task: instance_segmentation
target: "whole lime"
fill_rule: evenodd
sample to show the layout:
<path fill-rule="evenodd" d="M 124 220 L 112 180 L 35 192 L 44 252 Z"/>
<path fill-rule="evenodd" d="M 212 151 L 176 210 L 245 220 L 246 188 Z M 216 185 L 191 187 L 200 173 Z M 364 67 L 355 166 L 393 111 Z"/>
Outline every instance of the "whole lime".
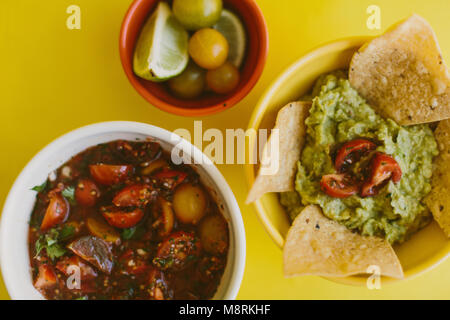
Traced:
<path fill-rule="evenodd" d="M 204 28 L 213 26 L 219 19 L 221 15 L 223 5 L 221 0 L 174 0 L 172 9 L 175 16 L 178 20 L 187 30 L 194 31 Z"/>

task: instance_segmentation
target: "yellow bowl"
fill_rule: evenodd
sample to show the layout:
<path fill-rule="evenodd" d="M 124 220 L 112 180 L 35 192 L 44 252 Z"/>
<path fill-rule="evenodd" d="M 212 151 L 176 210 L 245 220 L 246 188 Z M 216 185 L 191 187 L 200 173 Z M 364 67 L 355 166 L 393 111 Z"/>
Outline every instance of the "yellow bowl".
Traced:
<path fill-rule="evenodd" d="M 337 69 L 348 68 L 351 58 L 355 51 L 372 38 L 366 37 L 355 37 L 332 42 L 315 49 L 301 58 L 279 76 L 265 92 L 255 108 L 248 127 L 256 130 L 273 128 L 278 111 L 289 102 L 297 100 L 309 91 L 315 81 L 320 75 Z M 435 267 L 449 255 L 450 249 L 450 243 L 435 221 L 404 243 L 394 248 L 404 269 L 405 279 L 409 279 Z M 272 193 L 265 195 L 255 202 L 255 207 L 258 215 L 267 232 L 278 246 L 282 249 L 290 224 L 288 217 L 280 203 L 276 194 Z M 329 279 L 342 283 L 356 285 L 365 285 L 368 276 L 354 276 L 343 278 L 335 278 Z M 254 183 L 257 167 L 248 163 L 245 167 L 246 176 L 249 187 Z M 248 150 L 255 150 L 257 141 L 251 134 Z M 398 281 L 390 278 L 382 278 L 383 283 Z"/>

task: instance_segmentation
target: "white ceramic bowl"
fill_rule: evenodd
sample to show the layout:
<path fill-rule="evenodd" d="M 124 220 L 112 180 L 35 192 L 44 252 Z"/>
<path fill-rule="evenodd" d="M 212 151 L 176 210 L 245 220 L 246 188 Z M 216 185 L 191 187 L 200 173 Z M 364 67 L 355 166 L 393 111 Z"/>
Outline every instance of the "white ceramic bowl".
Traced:
<path fill-rule="evenodd" d="M 102 143 L 120 139 L 131 140 L 151 138 L 160 143 L 164 150 L 171 151 L 175 145 L 183 151 L 185 156 L 189 157 L 194 161 L 193 165 L 200 176 L 203 183 L 212 191 L 212 195 L 219 204 L 223 204 L 223 215 L 228 220 L 230 228 L 230 245 L 227 264 L 224 274 L 214 299 L 235 299 L 241 283 L 244 270 L 246 249 L 245 232 L 239 206 L 230 188 L 222 175 L 212 162 L 198 149 L 189 142 L 170 132 L 160 128 L 146 124 L 134 122 L 104 122 L 83 127 L 64 135 L 47 146 L 34 157 L 25 167 L 15 182 L 6 200 L 1 217 L 0 232 L 0 265 L 2 273 L 8 292 L 12 299 L 43 299 L 43 296 L 33 287 L 28 248 L 28 224 L 36 197 L 36 192 L 30 190 L 33 186 L 41 184 L 51 172 L 59 167 L 73 156 L 92 146 Z"/>

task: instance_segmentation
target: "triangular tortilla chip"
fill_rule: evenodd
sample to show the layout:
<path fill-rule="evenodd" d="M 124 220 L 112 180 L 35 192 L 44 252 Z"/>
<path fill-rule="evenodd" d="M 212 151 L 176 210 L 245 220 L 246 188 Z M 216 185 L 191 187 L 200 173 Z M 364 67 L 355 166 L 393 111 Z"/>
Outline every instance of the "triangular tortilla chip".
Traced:
<path fill-rule="evenodd" d="M 305 208 L 295 220 L 288 233 L 284 249 L 284 276 L 315 275 L 331 277 L 344 277 L 359 274 L 365 274 L 370 266 L 379 266 L 380 275 L 403 279 L 403 271 L 400 263 L 393 249 L 387 241 L 378 237 L 365 237 L 352 232 L 342 225 L 325 217 L 318 206 L 312 205 Z"/>
<path fill-rule="evenodd" d="M 350 83 L 376 110 L 385 117 L 391 118 L 401 125 L 408 125 L 438 121 L 450 118 L 450 76 L 442 56 L 436 36 L 430 25 L 418 15 L 414 15 L 383 35 L 376 38 L 359 50 L 352 59 L 349 74 Z"/>
<path fill-rule="evenodd" d="M 261 167 L 247 198 L 246 203 L 250 203 L 255 201 L 267 192 L 285 192 L 294 190 L 294 183 L 297 166 L 304 143 L 305 139 L 306 129 L 305 120 L 309 113 L 311 106 L 311 102 L 292 102 L 281 109 L 278 113 L 274 129 L 279 129 L 279 136 L 278 169 L 276 173 L 268 175 L 261 172 Z M 268 146 L 272 146 L 273 133 L 264 147 L 263 155 L 267 156 L 271 153 L 267 151 Z M 263 158 L 263 163 L 270 163 L 271 159 Z"/>
<path fill-rule="evenodd" d="M 424 201 L 432 213 L 435 219 L 448 237 L 450 237 L 450 168 L 450 120 L 445 120 L 440 122 L 434 134 L 438 145 L 440 154 L 435 159 L 433 163 L 432 189 Z"/>

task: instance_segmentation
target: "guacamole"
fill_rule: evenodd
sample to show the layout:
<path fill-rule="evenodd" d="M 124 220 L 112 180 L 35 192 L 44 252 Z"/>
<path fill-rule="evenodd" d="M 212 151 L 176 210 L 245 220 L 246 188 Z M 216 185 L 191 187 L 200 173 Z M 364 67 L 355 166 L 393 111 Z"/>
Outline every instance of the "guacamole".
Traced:
<path fill-rule="evenodd" d="M 363 235 L 373 235 L 383 237 L 391 244 L 403 242 L 410 234 L 425 226 L 431 219 L 431 214 L 422 199 L 431 191 L 432 160 L 438 153 L 437 145 L 432 131 L 428 125 L 400 126 L 392 120 L 380 117 L 350 85 L 343 71 L 321 76 L 315 85 L 312 94 L 312 105 L 309 116 L 306 120 L 307 131 L 306 142 L 299 162 L 295 185 L 296 193 L 281 194 L 281 201 L 292 218 L 300 212 L 299 208 L 312 204 L 319 205 L 326 216 Z M 396 160 L 402 171 L 402 178 L 397 184 L 390 180 L 375 196 L 365 197 L 355 194 L 345 198 L 334 198 L 321 191 L 320 180 L 325 175 L 336 173 L 332 155 L 334 147 L 357 138 L 369 139 L 377 142 L 376 150 L 389 155 Z"/>

